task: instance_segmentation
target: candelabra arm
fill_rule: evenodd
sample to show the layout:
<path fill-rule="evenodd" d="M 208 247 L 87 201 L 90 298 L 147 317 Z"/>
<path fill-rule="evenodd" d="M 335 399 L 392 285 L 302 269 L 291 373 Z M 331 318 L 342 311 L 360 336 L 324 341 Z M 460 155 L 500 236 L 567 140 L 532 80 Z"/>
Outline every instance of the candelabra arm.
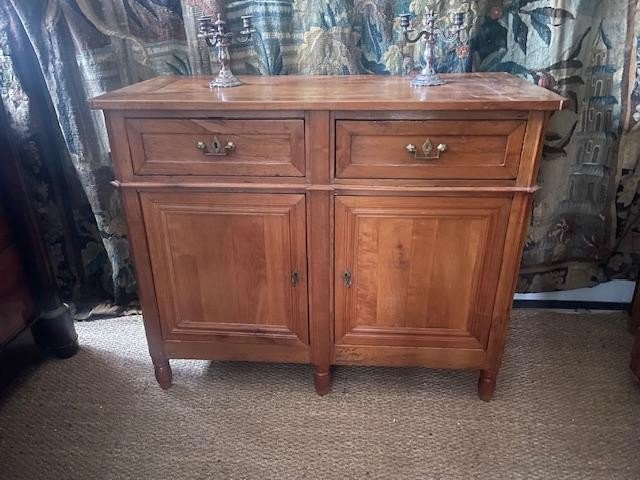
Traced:
<path fill-rule="evenodd" d="M 454 43 L 460 42 L 460 34 L 463 30 L 463 28 L 461 27 L 454 30 L 446 31 L 440 30 L 440 35 L 444 42 L 449 43 L 449 44 Z"/>
<path fill-rule="evenodd" d="M 219 42 L 217 38 L 205 37 L 204 38 L 206 45 L 212 48 L 216 48 L 217 47 Z"/>
<path fill-rule="evenodd" d="M 252 34 L 256 32 L 252 25 L 252 15 L 243 15 L 241 18 L 243 22 L 243 28 L 238 32 L 238 36 L 235 38 L 237 43 L 242 45 L 247 43 L 252 39 Z"/>
<path fill-rule="evenodd" d="M 244 35 L 234 38 L 235 42 L 240 45 L 243 45 L 248 43 L 252 38 L 252 34 L 250 33 L 245 35 Z"/>
<path fill-rule="evenodd" d="M 403 32 L 405 41 L 408 43 L 412 44 L 418 42 L 422 37 L 426 37 L 428 34 L 428 32 L 424 31 L 419 32 L 415 38 L 410 40 L 409 36 L 409 32 L 414 30 L 408 30 Z"/>

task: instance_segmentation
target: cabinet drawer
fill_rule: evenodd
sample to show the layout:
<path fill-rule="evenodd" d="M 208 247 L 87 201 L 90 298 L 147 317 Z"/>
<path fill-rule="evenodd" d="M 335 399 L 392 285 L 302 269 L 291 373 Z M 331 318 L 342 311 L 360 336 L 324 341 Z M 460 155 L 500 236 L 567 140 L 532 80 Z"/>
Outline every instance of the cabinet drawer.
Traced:
<path fill-rule="evenodd" d="M 305 175 L 304 151 L 304 119 L 249 120 L 235 119 L 127 119 L 126 123 L 130 146 L 134 173 L 138 175 L 235 176 L 276 176 L 299 177 Z"/>
<path fill-rule="evenodd" d="M 519 162 L 526 125 L 525 121 L 509 120 L 493 121 L 489 120 L 469 121 L 441 120 L 421 121 L 355 121 L 345 120 L 336 122 L 336 177 L 341 178 L 450 179 L 513 179 L 517 177 Z"/>

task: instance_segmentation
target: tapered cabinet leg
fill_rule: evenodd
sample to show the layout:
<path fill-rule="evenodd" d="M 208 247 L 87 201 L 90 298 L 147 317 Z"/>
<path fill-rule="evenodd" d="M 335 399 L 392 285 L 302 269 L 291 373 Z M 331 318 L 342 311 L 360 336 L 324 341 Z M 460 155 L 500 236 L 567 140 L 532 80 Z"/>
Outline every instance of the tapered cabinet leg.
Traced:
<path fill-rule="evenodd" d="M 496 385 L 497 372 L 493 370 L 481 370 L 478 383 L 478 394 L 480 399 L 487 402 L 491 400 L 495 391 Z"/>
<path fill-rule="evenodd" d="M 328 393 L 330 389 L 330 372 L 328 368 L 314 367 L 314 382 L 316 393 L 321 396 L 322 396 Z"/>
<path fill-rule="evenodd" d="M 154 361 L 155 376 L 157 381 L 161 388 L 166 390 L 171 387 L 172 383 L 172 371 L 168 360 L 166 359 L 159 361 Z"/>

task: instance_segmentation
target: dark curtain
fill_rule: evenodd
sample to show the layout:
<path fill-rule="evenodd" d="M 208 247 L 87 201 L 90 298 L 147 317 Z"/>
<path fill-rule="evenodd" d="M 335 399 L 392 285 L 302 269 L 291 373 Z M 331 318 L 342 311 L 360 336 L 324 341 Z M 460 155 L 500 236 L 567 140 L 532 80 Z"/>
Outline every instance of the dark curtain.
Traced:
<path fill-rule="evenodd" d="M 263 1 L 161 0 L 0 0 L 0 98 L 8 112 L 11 134 L 20 147 L 22 166 L 30 182 L 57 276 L 65 297 L 78 302 L 108 299 L 122 305 L 135 298 L 135 285 L 118 197 L 109 183 L 113 176 L 102 114 L 88 110 L 86 98 L 157 75 L 209 73 L 216 68 L 210 54 L 202 49 L 196 37 L 196 18 L 203 13 L 222 12 L 235 30 L 242 14 L 253 13 L 258 34 L 248 46 L 233 48 L 233 68 L 238 73 L 279 75 L 284 74 L 406 74 L 420 66 L 420 45 L 404 45 L 398 33 L 397 15 L 408 11 L 421 14 L 427 5 L 433 5 L 447 22 L 447 12 L 465 11 L 467 48 L 441 46 L 439 71 L 507 71 L 557 91 L 570 99 L 569 109 L 553 115 L 547 136 L 539 181 L 543 188 L 536 197 L 519 283 L 519 291 L 537 291 L 586 287 L 613 278 L 634 278 L 640 261 L 640 237 L 637 226 L 640 210 L 638 194 L 640 148 L 639 17 L 636 13 L 638 0 L 439 0 L 267 0 Z"/>

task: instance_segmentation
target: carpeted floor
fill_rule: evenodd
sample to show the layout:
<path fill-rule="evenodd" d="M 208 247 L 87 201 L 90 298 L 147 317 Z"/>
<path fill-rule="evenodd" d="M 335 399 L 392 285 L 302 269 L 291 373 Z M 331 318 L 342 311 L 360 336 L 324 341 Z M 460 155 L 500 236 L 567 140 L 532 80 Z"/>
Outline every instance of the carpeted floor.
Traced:
<path fill-rule="evenodd" d="M 409 369 L 339 367 L 334 371 L 333 392 L 324 398 L 314 395 L 310 366 L 172 361 L 175 385 L 166 393 L 156 386 L 139 316 L 77 324 L 83 350 L 71 360 L 35 362 L 0 393 L 0 477 L 4 479 L 313 479 L 640 479 L 640 389 L 627 368 L 632 342 L 622 314 L 565 314 L 522 310 L 514 312 L 506 358 L 494 401 L 487 404 L 476 399 L 476 372 Z"/>

